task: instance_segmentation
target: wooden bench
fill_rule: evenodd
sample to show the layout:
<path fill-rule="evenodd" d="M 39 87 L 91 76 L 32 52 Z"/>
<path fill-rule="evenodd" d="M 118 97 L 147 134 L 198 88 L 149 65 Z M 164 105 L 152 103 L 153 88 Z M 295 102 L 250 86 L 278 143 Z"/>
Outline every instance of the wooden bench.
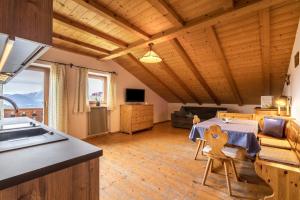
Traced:
<path fill-rule="evenodd" d="M 239 113 L 234 113 L 222 112 L 218 112 L 217 114 L 217 118 L 221 119 L 224 118 L 239 119 L 247 120 L 251 120 L 255 119 L 255 114 L 251 114 Z"/>
<path fill-rule="evenodd" d="M 290 150 L 292 148 L 287 138 L 291 132 L 289 130 L 291 125 L 291 121 L 294 119 L 290 117 L 273 116 L 269 116 L 271 117 L 280 118 L 285 120 L 286 122 L 284 130 L 284 138 L 275 138 L 271 136 L 263 134 L 262 132 L 259 132 L 257 136 L 259 140 L 260 145 L 263 146 L 273 147 L 285 149 L 289 149 Z M 255 115 L 255 119 L 257 120 L 259 124 L 260 130 L 262 130 L 264 125 L 264 117 L 267 115 Z"/>
<path fill-rule="evenodd" d="M 272 188 L 273 194 L 264 198 L 264 199 L 281 200 L 300 200 L 300 139 L 300 127 L 298 123 L 294 120 L 290 120 L 288 125 L 286 128 L 286 141 L 290 144 L 290 149 L 279 148 L 267 146 L 261 146 L 261 150 L 256 159 L 255 164 L 255 170 L 258 175 Z"/>

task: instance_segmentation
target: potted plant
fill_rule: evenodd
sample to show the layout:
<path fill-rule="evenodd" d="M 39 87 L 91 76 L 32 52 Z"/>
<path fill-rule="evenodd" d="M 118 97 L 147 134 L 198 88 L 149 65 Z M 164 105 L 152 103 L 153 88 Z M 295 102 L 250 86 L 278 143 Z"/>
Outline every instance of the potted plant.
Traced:
<path fill-rule="evenodd" d="M 100 106 L 100 102 L 97 96 L 96 98 L 96 106 Z"/>

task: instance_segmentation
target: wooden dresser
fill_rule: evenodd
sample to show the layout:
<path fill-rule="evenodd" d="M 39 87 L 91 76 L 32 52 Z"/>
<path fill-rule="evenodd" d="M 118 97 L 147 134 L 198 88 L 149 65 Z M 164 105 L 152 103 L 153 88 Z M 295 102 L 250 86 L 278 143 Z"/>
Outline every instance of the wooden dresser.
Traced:
<path fill-rule="evenodd" d="M 153 105 L 121 105 L 120 112 L 120 126 L 121 132 L 129 133 L 131 134 L 134 132 L 150 128 L 154 127 L 153 126 Z"/>

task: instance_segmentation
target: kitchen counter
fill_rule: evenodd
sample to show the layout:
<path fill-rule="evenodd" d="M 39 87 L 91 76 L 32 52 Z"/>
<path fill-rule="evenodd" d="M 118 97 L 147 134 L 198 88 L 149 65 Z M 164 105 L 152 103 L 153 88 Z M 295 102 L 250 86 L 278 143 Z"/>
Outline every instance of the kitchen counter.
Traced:
<path fill-rule="evenodd" d="M 22 123 L 33 122 L 40 125 L 42 128 L 47 129 L 60 134 L 68 138 L 68 140 L 60 141 L 57 142 L 19 149 L 0 153 L 0 190 L 11 187 L 30 180 L 41 177 L 54 172 L 94 159 L 96 159 L 102 155 L 102 149 L 63 133 L 52 129 L 44 125 L 25 117 L 20 117 L 16 118 L 6 118 L 0 121 L 0 126 L 5 125 Z"/>

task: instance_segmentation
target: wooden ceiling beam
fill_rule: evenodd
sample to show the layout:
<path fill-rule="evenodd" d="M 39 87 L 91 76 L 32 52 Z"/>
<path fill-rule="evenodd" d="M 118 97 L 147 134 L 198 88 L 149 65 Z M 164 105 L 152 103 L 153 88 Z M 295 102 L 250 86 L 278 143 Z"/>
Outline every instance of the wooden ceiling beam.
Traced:
<path fill-rule="evenodd" d="M 75 29 L 79 31 L 83 31 L 93 35 L 97 37 L 99 37 L 117 46 L 122 48 L 126 48 L 128 45 L 127 43 L 123 41 L 113 37 L 105 33 L 90 27 L 83 24 L 74 20 L 64 16 L 58 13 L 54 12 L 53 11 L 53 16 L 55 20 L 56 20 L 64 26 L 69 27 L 67 28 Z"/>
<path fill-rule="evenodd" d="M 261 43 L 262 51 L 262 70 L 264 78 L 264 94 L 266 95 L 270 95 L 271 93 L 271 68 L 270 64 L 271 60 L 270 49 L 270 13 L 269 8 L 265 8 L 267 9 L 264 9 L 259 12 L 260 32 Z"/>
<path fill-rule="evenodd" d="M 83 42 L 69 37 L 56 33 L 53 33 L 52 36 L 54 38 L 56 38 L 73 44 L 81 46 L 87 48 L 94 50 L 102 54 L 109 55 L 110 53 L 111 52 L 107 50 L 94 45 L 92 45 L 88 43 Z"/>
<path fill-rule="evenodd" d="M 232 92 L 233 93 L 238 104 L 242 106 L 243 102 L 239 92 L 236 84 L 233 78 L 229 65 L 224 53 L 218 37 L 213 27 L 208 27 L 204 30 L 206 30 L 208 40 L 216 56 L 222 67 L 222 70 L 231 88 Z"/>
<path fill-rule="evenodd" d="M 217 105 L 219 105 L 221 104 L 219 100 L 207 83 L 197 68 L 195 64 L 189 56 L 183 47 L 180 43 L 176 37 L 175 39 L 171 41 L 172 44 L 175 49 L 181 57 L 185 63 L 188 68 L 192 71 L 196 78 L 212 99 Z"/>
<path fill-rule="evenodd" d="M 171 88 L 159 78 L 145 66 L 134 56 L 130 53 L 128 55 L 130 59 L 134 62 L 144 70 L 148 73 L 158 82 L 168 89 L 169 92 L 179 100 L 183 103 L 185 104 L 186 103 L 185 100 L 178 95 L 177 95 L 175 91 Z"/>
<path fill-rule="evenodd" d="M 185 23 L 182 27 L 176 28 L 172 28 L 157 34 L 153 35 L 149 40 L 145 41 L 140 41 L 133 44 L 130 44 L 127 48 L 113 51 L 110 55 L 102 59 L 107 60 L 112 59 L 125 54 L 130 53 L 133 49 L 137 48 L 146 47 L 150 42 L 155 44 L 159 43 L 173 39 L 179 35 L 191 30 L 194 28 L 205 28 L 213 25 L 230 21 L 230 20 L 245 16 L 246 15 L 269 7 L 286 1 L 288 0 L 262 0 L 257 2 L 256 2 L 240 8 L 235 8 L 231 10 L 221 12 L 212 16 L 206 16 L 197 18 Z"/>
<path fill-rule="evenodd" d="M 102 56 L 98 56 L 85 52 L 81 51 L 76 48 L 77 49 L 73 48 L 64 46 L 65 45 L 57 44 L 53 43 L 52 46 L 59 49 L 70 52 L 75 53 L 77 54 L 86 56 L 94 58 L 98 60 L 99 60 L 103 57 Z"/>
<path fill-rule="evenodd" d="M 152 6 L 162 14 L 174 25 L 180 27 L 184 25 L 184 21 L 183 20 L 176 11 L 172 8 L 170 4 L 169 4 L 164 0 L 147 0 Z"/>
<path fill-rule="evenodd" d="M 111 11 L 107 8 L 92 0 L 73 0 L 73 1 L 89 10 L 94 12 L 99 15 L 109 20 L 127 30 L 139 37 L 145 40 L 148 40 L 150 37 L 150 35 L 139 28 L 132 24 L 128 21 L 120 16 Z"/>
<path fill-rule="evenodd" d="M 169 65 L 162 60 L 160 63 L 158 63 L 166 72 L 168 74 L 176 81 L 179 83 L 179 84 L 192 99 L 199 104 L 203 104 L 202 103 L 201 99 L 197 97 L 197 96 L 194 92 L 194 91 L 189 88 L 191 87 L 187 85 L 174 71 Z M 160 56 L 158 57 L 163 58 L 161 55 L 159 55 L 157 50 L 154 51 Z"/>
<path fill-rule="evenodd" d="M 234 7 L 234 0 L 219 0 L 222 4 L 223 5 L 223 9 L 226 10 L 235 8 Z"/>

